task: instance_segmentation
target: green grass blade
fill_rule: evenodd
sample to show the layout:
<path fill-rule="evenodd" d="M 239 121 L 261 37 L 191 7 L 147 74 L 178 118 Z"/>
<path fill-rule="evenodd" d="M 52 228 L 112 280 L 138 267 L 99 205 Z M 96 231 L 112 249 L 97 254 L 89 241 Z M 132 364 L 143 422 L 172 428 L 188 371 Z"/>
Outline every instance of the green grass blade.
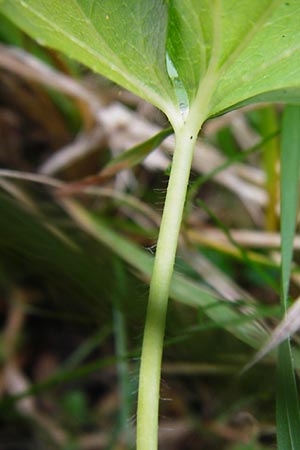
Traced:
<path fill-rule="evenodd" d="M 300 107 L 296 106 L 288 106 L 285 111 L 283 119 L 282 134 L 281 163 L 281 228 L 282 250 L 282 299 L 285 310 L 287 308 L 287 304 L 292 255 L 298 202 L 298 192 L 300 164 Z"/>
<path fill-rule="evenodd" d="M 96 218 L 80 205 L 71 200 L 61 199 L 61 203 L 66 211 L 80 227 L 97 240 L 105 244 L 137 271 L 142 274 L 143 279 L 149 280 L 152 272 L 153 258 L 152 256 L 118 234 L 116 233 L 99 218 Z M 242 317 L 231 304 L 218 299 L 206 290 L 200 287 L 198 282 L 192 280 L 176 272 L 173 275 L 170 291 L 170 297 L 180 302 L 196 307 L 205 308 L 214 307 L 206 311 L 208 316 L 214 321 L 223 323 L 227 319 L 229 324 Z M 239 339 L 256 348 L 266 339 L 267 333 L 259 323 L 255 322 L 248 322 L 250 323 L 234 326 L 225 327 Z"/>
<path fill-rule="evenodd" d="M 300 450 L 300 423 L 299 406 L 295 376 L 290 341 L 286 339 L 280 346 L 278 351 L 277 388 L 277 405 L 276 409 L 277 431 L 278 450 Z"/>
<path fill-rule="evenodd" d="M 135 166 L 140 163 L 168 137 L 173 133 L 173 129 L 170 127 L 165 129 L 164 129 L 149 139 L 141 143 L 122 153 L 109 161 L 107 165 L 96 175 L 89 176 L 83 179 L 70 183 L 62 188 L 61 193 L 73 193 L 82 189 L 90 185 L 101 184 L 105 182 L 121 171 Z"/>
<path fill-rule="evenodd" d="M 290 277 L 297 209 L 298 205 L 298 194 L 300 159 L 300 107 L 296 106 L 288 106 L 284 113 L 282 131 L 281 164 L 281 228 L 282 248 L 281 277 L 281 302 L 285 314 L 287 308 L 289 284 Z M 277 426 L 278 450 L 298 450 L 300 447 L 300 417 L 298 397 L 291 348 L 289 338 L 280 345 L 278 353 L 277 420 Z"/>

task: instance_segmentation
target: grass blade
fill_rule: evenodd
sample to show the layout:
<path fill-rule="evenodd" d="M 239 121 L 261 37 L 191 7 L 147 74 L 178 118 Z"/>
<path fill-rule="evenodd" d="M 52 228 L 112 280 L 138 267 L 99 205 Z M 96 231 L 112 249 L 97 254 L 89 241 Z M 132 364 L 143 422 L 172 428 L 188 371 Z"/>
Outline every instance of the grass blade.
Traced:
<path fill-rule="evenodd" d="M 60 191 L 61 194 L 73 194 L 80 191 L 89 186 L 102 184 L 110 179 L 122 170 L 131 168 L 142 162 L 143 159 L 154 150 L 169 136 L 173 133 L 173 129 L 171 127 L 164 129 L 149 139 L 141 143 L 122 153 L 113 159 L 96 175 L 89 176 L 83 179 L 65 185 Z"/>
<path fill-rule="evenodd" d="M 287 304 L 293 247 L 293 243 L 295 231 L 298 202 L 298 194 L 300 163 L 300 107 L 296 106 L 288 106 L 285 111 L 283 119 L 282 134 L 281 163 L 281 211 L 282 269 L 281 279 L 282 283 L 282 301 L 285 311 L 287 308 Z"/>
<path fill-rule="evenodd" d="M 298 200 L 299 171 L 300 165 L 300 132 L 299 128 L 300 120 L 300 107 L 296 106 L 287 106 L 283 117 L 282 136 L 281 159 L 281 236 L 282 242 L 281 249 L 282 253 L 281 270 L 281 301 L 284 314 L 286 314 L 288 303 L 288 295 L 291 266 Z M 278 450 L 298 450 L 300 447 L 300 418 L 298 396 L 290 342 L 288 337 L 280 346 L 278 353 L 277 408 L 276 412 L 277 418 L 277 428 Z"/>
<path fill-rule="evenodd" d="M 279 347 L 278 353 L 277 386 L 277 405 L 276 409 L 277 431 L 277 436 L 278 450 L 299 450 L 300 446 L 300 427 L 299 404 L 297 395 L 297 391 L 292 354 L 291 350 L 290 341 L 286 339 Z"/>
<path fill-rule="evenodd" d="M 209 292 L 199 286 L 199 283 L 176 272 L 173 275 L 170 291 L 170 297 L 180 302 L 196 307 L 204 308 L 208 316 L 217 323 L 222 323 L 226 329 L 232 333 L 239 339 L 251 346 L 255 348 L 259 347 L 266 338 L 267 334 L 264 328 L 256 321 L 234 326 L 233 328 L 232 323 L 241 319 L 241 315 L 232 305 L 217 298 Z M 106 245 L 138 272 L 142 274 L 143 279 L 149 281 L 152 272 L 153 262 L 153 258 L 150 254 L 139 248 L 134 244 L 115 232 L 100 219 L 92 215 L 84 208 L 80 204 L 68 199 L 60 199 L 61 205 L 65 210 L 73 219 L 79 227 L 99 241 Z M 224 320 L 228 321 L 229 326 L 225 327 Z"/>

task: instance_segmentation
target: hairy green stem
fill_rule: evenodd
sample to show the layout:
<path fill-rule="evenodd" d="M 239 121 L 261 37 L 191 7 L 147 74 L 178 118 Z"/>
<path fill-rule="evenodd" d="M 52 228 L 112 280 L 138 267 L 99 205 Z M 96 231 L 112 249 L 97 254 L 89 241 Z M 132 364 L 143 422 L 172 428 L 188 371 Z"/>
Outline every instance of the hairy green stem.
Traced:
<path fill-rule="evenodd" d="M 196 139 L 195 126 L 183 125 L 181 129 L 175 131 L 176 143 L 161 225 L 158 240 L 156 253 L 151 282 L 142 349 L 139 384 L 137 419 L 137 450 L 156 450 L 158 437 L 158 418 L 161 364 L 166 316 L 168 302 L 169 290 L 173 271 L 178 239 L 182 217 L 193 154 Z"/>

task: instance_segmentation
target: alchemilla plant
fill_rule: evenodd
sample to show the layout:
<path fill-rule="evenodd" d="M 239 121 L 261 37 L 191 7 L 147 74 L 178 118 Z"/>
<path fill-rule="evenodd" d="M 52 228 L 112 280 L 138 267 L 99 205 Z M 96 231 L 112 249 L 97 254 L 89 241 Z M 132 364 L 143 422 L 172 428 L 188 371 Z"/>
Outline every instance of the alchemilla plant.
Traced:
<path fill-rule="evenodd" d="M 176 142 L 151 281 L 140 368 L 137 420 L 137 450 L 156 450 L 157 444 L 160 374 L 165 323 L 169 292 L 192 158 L 196 140 L 203 124 L 207 119 L 247 104 L 265 101 L 293 103 L 300 103 L 300 0 L 63 0 L 0 0 L 0 11 L 41 43 L 62 51 L 156 106 L 166 114 L 174 131 Z M 281 449 L 300 449 L 300 424 L 295 383 L 289 340 L 280 347 L 279 366 L 285 375 L 278 393 L 279 445 Z M 292 246 L 288 246 L 283 262 L 282 303 L 286 307 Z M 295 215 L 281 227 L 291 241 L 295 225 Z M 291 106 L 285 120 L 292 123 L 298 113 L 297 106 Z M 296 169 L 296 181 L 290 189 L 297 185 L 298 173 Z"/>

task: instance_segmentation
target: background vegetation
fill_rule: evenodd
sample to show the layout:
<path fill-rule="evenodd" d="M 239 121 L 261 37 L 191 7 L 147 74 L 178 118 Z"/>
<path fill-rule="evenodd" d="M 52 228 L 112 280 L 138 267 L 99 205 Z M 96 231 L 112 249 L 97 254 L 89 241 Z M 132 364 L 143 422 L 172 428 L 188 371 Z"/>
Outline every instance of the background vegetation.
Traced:
<path fill-rule="evenodd" d="M 0 301 L 2 329 L 1 340 L 1 416 L 0 449 L 128 449 L 133 447 L 138 366 L 149 280 L 174 142 L 170 131 L 158 134 L 169 126 L 166 117 L 148 104 L 56 52 L 41 47 L 1 16 L 0 94 Z M 236 111 L 207 122 L 197 143 L 169 307 L 163 369 L 160 441 L 163 449 L 260 450 L 275 447 L 275 375 L 273 354 L 241 375 L 241 371 L 264 341 L 280 315 L 279 222 L 279 167 L 282 106 L 263 104 Z M 294 259 L 291 292 L 292 299 L 299 295 L 299 269 L 297 252 Z M 130 154 L 106 165 L 128 148 L 135 148 Z M 297 239 L 294 246 L 298 252 L 300 243 Z M 157 145 L 156 150 L 143 159 Z"/>

